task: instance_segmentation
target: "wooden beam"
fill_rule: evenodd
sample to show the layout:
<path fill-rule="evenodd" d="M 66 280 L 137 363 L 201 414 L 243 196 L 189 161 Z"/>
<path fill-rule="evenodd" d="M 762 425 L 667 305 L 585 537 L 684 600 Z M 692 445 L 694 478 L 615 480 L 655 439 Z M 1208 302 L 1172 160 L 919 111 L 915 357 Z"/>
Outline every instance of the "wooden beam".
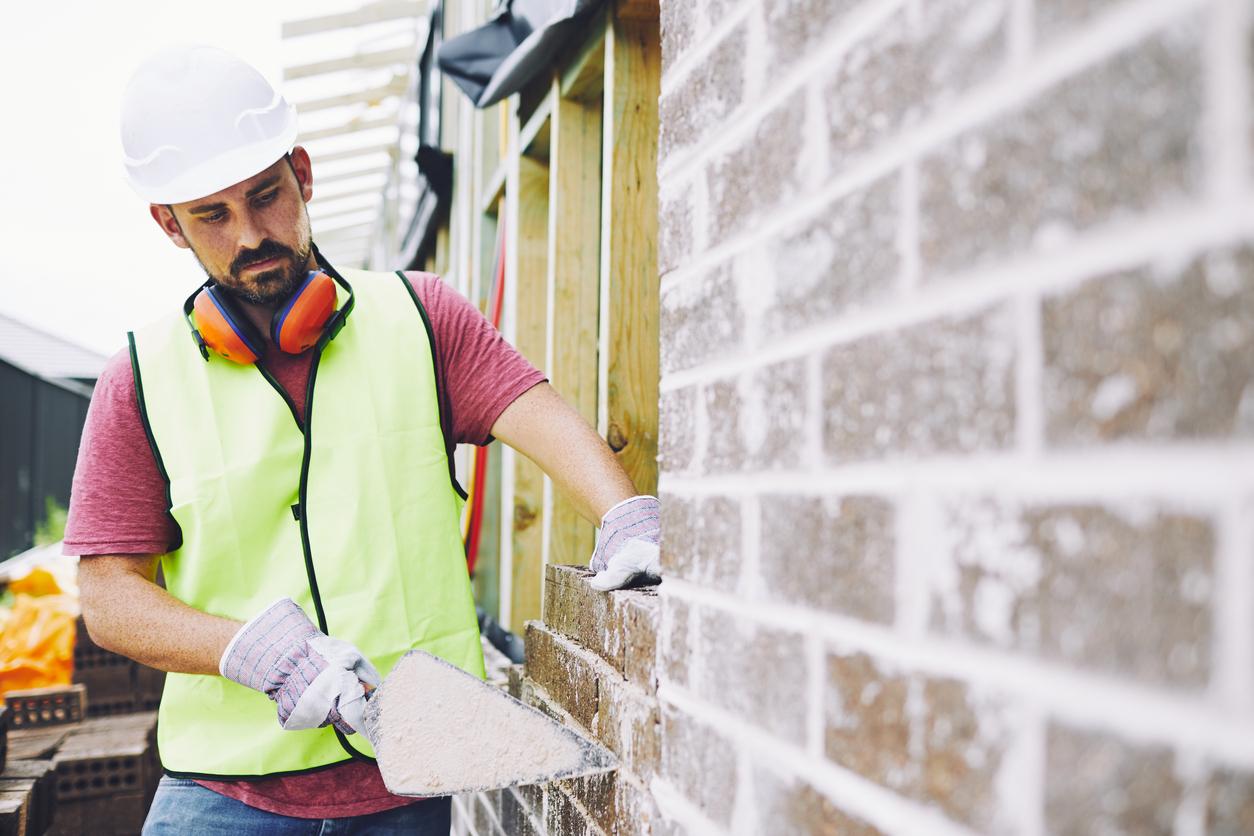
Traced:
<path fill-rule="evenodd" d="M 526 157 L 518 156 L 518 187 L 515 283 L 514 344 L 521 354 L 538 367 L 544 367 L 546 346 L 546 295 L 549 173 L 547 167 Z M 522 631 L 526 620 L 540 618 L 544 569 L 543 550 L 543 519 L 544 473 L 531 461 L 522 455 L 514 459 L 512 555 L 512 584 L 511 629 Z M 511 156 L 519 154 L 516 146 L 510 149 Z"/>
<path fill-rule="evenodd" d="M 624 17 L 615 11 L 606 32 L 603 163 L 602 168 L 599 428 L 641 494 L 657 493 L 657 431 L 659 358 L 658 327 L 659 311 L 657 251 L 657 171 L 656 149 L 660 54 L 657 22 Z"/>
<path fill-rule="evenodd" d="M 351 70 L 385 66 L 416 61 L 417 49 L 415 45 L 409 46 L 347 56 L 288 67 L 284 71 L 284 79 L 290 81 L 324 74 Z"/>
<path fill-rule="evenodd" d="M 545 368 L 555 389 L 592 425 L 597 423 L 599 266 L 601 151 L 601 106 L 558 97 L 553 114 L 550 140 L 547 307 L 548 333 Z M 586 564 L 594 546 L 595 528 L 579 514 L 572 502 L 559 491 L 553 489 L 549 514 L 548 561 L 560 564 Z M 555 80 L 553 95 L 559 96 L 561 83 Z"/>
<path fill-rule="evenodd" d="M 525 125 L 520 129 L 519 143 L 522 153 L 542 162 L 548 162 L 548 131 L 555 98 L 551 90 L 540 102 Z M 541 142 L 545 145 L 542 150 L 535 147 Z"/>
<path fill-rule="evenodd" d="M 311 214 L 310 217 L 311 224 L 317 224 L 335 218 L 340 218 L 359 214 L 365 212 L 378 212 L 378 207 L 374 202 L 357 207 L 352 207 L 338 210 L 328 213 L 315 215 Z"/>
<path fill-rule="evenodd" d="M 319 187 L 331 183 L 357 179 L 364 179 L 369 177 L 386 176 L 390 169 L 385 166 L 375 166 L 366 168 L 336 173 L 330 175 L 318 176 L 315 181 L 315 186 Z"/>
<path fill-rule="evenodd" d="M 504 195 L 506 186 L 508 161 L 503 155 L 500 163 L 490 175 L 480 199 L 480 209 L 484 212 L 491 212 Z"/>
<path fill-rule="evenodd" d="M 600 21 L 590 28 L 591 34 L 563 69 L 560 75 L 560 96 L 584 102 L 600 98 L 604 83 L 605 32 L 605 12 L 601 11 L 597 13 Z"/>
<path fill-rule="evenodd" d="M 304 114 L 321 110 L 361 103 L 376 105 L 390 98 L 399 97 L 405 93 L 407 85 L 407 78 L 397 73 L 388 84 L 341 94 L 298 102 L 294 105 L 299 113 Z"/>
<path fill-rule="evenodd" d="M 382 128 L 399 128 L 399 118 L 398 114 L 393 113 L 386 116 L 368 120 L 354 119 L 342 124 L 327 128 L 304 132 L 298 135 L 297 143 L 304 143 L 371 130 Z"/>
<path fill-rule="evenodd" d="M 395 0 L 391 2 L 373 2 L 353 11 L 283 22 L 281 29 L 281 37 L 285 39 L 299 37 L 347 28 L 400 19 L 415 18 L 425 14 L 427 10 L 427 4 L 422 2 L 402 2 Z"/>
<path fill-rule="evenodd" d="M 340 201 L 345 199 L 371 195 L 378 196 L 380 193 L 380 189 L 376 187 L 371 187 L 346 191 L 324 196 L 316 197 L 311 201 L 311 208 L 320 208 L 328 204 Z"/>

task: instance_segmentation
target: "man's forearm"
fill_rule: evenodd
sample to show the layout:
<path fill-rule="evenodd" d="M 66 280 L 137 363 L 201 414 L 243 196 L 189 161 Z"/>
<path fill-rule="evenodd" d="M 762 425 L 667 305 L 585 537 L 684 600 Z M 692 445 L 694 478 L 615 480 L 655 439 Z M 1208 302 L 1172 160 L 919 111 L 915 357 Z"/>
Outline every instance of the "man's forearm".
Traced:
<path fill-rule="evenodd" d="M 539 466 L 585 518 L 597 525 L 607 510 L 638 492 L 609 447 L 593 428 L 545 382 L 525 392 L 504 411 L 492 429 L 493 435 L 526 455 Z"/>
<path fill-rule="evenodd" d="M 79 573 L 80 595 L 84 618 L 93 641 L 102 647 L 158 669 L 173 672 L 218 675 L 218 663 L 226 647 L 242 624 L 233 620 L 210 615 L 183 603 L 154 583 L 156 557 L 122 556 L 94 556 L 81 558 Z"/>

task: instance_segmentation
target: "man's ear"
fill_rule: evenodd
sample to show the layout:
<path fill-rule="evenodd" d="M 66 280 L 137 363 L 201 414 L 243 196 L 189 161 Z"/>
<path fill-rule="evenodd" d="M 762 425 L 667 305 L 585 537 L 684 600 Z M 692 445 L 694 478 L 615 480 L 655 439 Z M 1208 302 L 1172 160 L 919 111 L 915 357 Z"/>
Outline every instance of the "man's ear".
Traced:
<path fill-rule="evenodd" d="M 150 204 L 150 214 L 154 220 L 175 245 L 181 248 L 190 248 L 190 245 L 184 236 L 180 225 L 171 207 L 161 204 Z"/>
<path fill-rule="evenodd" d="M 289 154 L 291 167 L 300 187 L 303 200 L 307 203 L 313 197 L 312 185 L 313 181 L 311 160 L 307 151 L 302 146 L 296 145 Z"/>

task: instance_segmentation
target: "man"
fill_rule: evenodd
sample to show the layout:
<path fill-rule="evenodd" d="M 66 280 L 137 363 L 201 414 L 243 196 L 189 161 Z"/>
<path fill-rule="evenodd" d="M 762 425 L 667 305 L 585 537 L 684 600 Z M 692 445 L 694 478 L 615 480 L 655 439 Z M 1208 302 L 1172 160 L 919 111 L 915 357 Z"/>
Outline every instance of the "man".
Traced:
<path fill-rule="evenodd" d="M 133 333 L 98 381 L 80 449 L 64 549 L 79 556 L 83 616 L 96 643 L 170 673 L 158 717 L 159 751 L 165 771 L 144 832 L 311 833 L 312 820 L 333 820 L 337 832 L 448 833 L 449 799 L 412 800 L 387 794 L 360 725 L 366 692 L 409 648 L 420 647 L 482 676 L 482 656 L 458 527 L 459 500 L 449 458 L 453 445 L 500 439 L 534 460 L 600 529 L 592 565 L 600 588 L 620 586 L 639 573 L 657 575 L 658 507 L 654 497 L 640 497 L 606 445 L 469 304 L 431 275 L 336 270 L 313 247 L 306 207 L 315 183 L 308 153 L 296 146 L 296 113 L 252 67 L 219 50 L 199 46 L 160 53 L 140 67 L 127 89 L 121 123 L 128 178 L 172 243 L 191 251 L 210 279 L 180 311 Z M 168 591 L 154 583 L 160 562 Z"/>

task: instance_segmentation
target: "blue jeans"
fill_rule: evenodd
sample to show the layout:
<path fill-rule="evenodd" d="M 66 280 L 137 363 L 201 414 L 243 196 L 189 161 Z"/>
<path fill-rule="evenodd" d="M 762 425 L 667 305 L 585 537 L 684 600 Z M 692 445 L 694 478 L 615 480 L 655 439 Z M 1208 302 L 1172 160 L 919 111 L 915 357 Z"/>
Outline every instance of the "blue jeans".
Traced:
<path fill-rule="evenodd" d="M 191 780 L 162 776 L 143 829 L 143 836 L 164 836 L 171 833 L 180 836 L 211 836 L 216 833 L 234 836 L 338 836 L 352 834 L 415 834 L 423 836 L 449 836 L 452 800 L 448 797 L 421 800 L 406 806 L 370 815 L 333 819 L 303 819 L 284 816 L 257 809 L 203 787 Z"/>

